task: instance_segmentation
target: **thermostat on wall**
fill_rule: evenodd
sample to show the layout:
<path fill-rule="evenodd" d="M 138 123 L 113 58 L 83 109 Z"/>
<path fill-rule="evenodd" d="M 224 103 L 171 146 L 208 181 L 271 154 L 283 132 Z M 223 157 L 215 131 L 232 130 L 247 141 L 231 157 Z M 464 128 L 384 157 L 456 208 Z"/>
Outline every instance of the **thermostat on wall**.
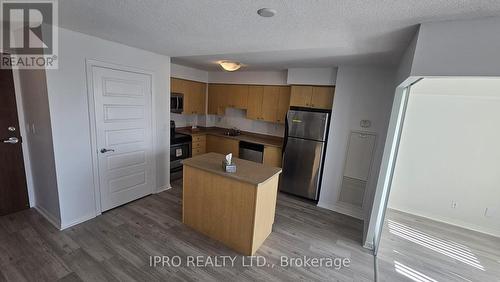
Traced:
<path fill-rule="evenodd" d="M 360 126 L 363 128 L 367 128 L 371 127 L 371 121 L 369 120 L 361 120 L 360 122 Z"/>

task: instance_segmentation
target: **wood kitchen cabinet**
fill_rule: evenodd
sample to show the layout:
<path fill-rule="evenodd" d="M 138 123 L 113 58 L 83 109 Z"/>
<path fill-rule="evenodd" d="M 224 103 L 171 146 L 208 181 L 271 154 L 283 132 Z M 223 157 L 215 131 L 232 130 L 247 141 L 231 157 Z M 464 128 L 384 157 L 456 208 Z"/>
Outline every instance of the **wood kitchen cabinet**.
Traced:
<path fill-rule="evenodd" d="M 290 106 L 305 107 L 309 107 L 310 105 L 311 100 L 313 91 L 312 86 L 293 85 L 291 88 Z"/>
<path fill-rule="evenodd" d="M 293 85 L 291 88 L 290 106 L 305 107 L 311 108 L 326 109 L 331 109 L 333 104 L 334 90 L 336 88 L 329 86 L 315 86 Z"/>
<path fill-rule="evenodd" d="M 211 135 L 207 135 L 206 138 L 206 152 L 214 152 L 226 155 L 230 153 L 232 153 L 234 157 L 238 157 L 239 155 L 239 141 L 235 139 L 217 136 Z"/>
<path fill-rule="evenodd" d="M 314 86 L 313 89 L 311 101 L 311 108 L 327 109 L 331 109 L 333 104 L 334 92 L 335 87 L 324 87 Z"/>
<path fill-rule="evenodd" d="M 209 114 L 219 115 L 223 115 L 225 111 L 225 108 L 232 108 L 247 109 L 248 97 L 248 85 L 217 84 L 210 84 L 208 89 L 209 103 Z"/>
<path fill-rule="evenodd" d="M 227 101 L 229 101 L 229 103 L 228 107 L 243 109 L 247 109 L 248 101 L 248 89 L 249 89 L 248 85 L 225 85 L 226 89 L 227 89 L 225 92 L 227 96 Z"/>
<path fill-rule="evenodd" d="M 192 156 L 200 155 L 206 153 L 206 135 L 202 134 L 192 135 Z"/>
<path fill-rule="evenodd" d="M 188 81 L 187 84 L 187 91 L 184 97 L 184 107 L 183 114 L 206 114 L 206 84 L 204 83 Z"/>
<path fill-rule="evenodd" d="M 284 122 L 284 117 L 289 106 L 289 94 L 288 87 L 282 86 L 249 86 L 248 104 L 247 113 L 247 118 L 252 119 L 271 122 Z"/>
<path fill-rule="evenodd" d="M 208 113 L 214 115 L 223 115 L 226 107 L 225 90 L 224 86 L 219 84 L 209 84 L 208 89 Z"/>
<path fill-rule="evenodd" d="M 281 167 L 282 165 L 282 149 L 278 147 L 270 146 L 266 146 L 264 147 L 263 160 L 263 164 L 270 166 L 277 167 Z"/>
<path fill-rule="evenodd" d="M 171 78 L 171 93 L 182 93 L 184 96 L 184 101 L 183 110 L 182 114 L 206 114 L 206 90 L 207 84 L 205 83 L 187 80 L 175 78 Z"/>
<path fill-rule="evenodd" d="M 246 117 L 250 119 L 259 120 L 261 119 L 262 110 L 262 106 L 264 91 L 264 86 L 249 86 L 248 95 L 248 101 Z"/>
<path fill-rule="evenodd" d="M 173 78 L 173 76 L 170 80 L 171 84 L 170 82 L 171 92 L 174 93 L 185 93 L 187 89 L 186 85 L 186 81 L 181 79 Z"/>
<path fill-rule="evenodd" d="M 277 122 L 277 110 L 280 92 L 280 86 L 264 86 L 264 89 L 262 103 L 261 120 L 271 122 Z"/>
<path fill-rule="evenodd" d="M 278 105 L 276 113 L 276 122 L 279 123 L 284 123 L 286 115 L 289 109 L 290 103 L 290 87 L 286 86 L 280 86 L 279 90 L 279 94 Z"/>

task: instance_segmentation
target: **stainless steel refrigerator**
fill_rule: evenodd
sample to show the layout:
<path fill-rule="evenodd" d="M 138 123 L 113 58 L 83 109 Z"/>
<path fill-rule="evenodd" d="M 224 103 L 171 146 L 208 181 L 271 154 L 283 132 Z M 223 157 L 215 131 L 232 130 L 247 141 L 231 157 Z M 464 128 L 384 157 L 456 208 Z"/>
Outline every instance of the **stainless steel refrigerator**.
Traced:
<path fill-rule="evenodd" d="M 299 108 L 291 108 L 287 113 L 284 144 L 283 169 L 280 185 L 280 191 L 285 192 L 306 198 L 317 201 L 319 197 L 320 186 L 327 141 L 330 117 L 331 111 Z"/>

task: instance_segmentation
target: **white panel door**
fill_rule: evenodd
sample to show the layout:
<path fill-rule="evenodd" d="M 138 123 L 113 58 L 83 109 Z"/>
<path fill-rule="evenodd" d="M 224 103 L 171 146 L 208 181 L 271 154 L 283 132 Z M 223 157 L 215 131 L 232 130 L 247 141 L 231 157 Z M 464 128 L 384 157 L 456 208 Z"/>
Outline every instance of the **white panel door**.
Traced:
<path fill-rule="evenodd" d="M 375 142 L 375 135 L 366 133 L 351 132 L 347 153 L 346 163 L 345 165 L 344 176 L 364 181 L 368 180 L 374 150 Z"/>
<path fill-rule="evenodd" d="M 98 168 L 102 211 L 108 210 L 152 193 L 153 189 L 152 134 L 152 114 L 151 79 L 149 75 L 94 66 L 92 70 L 95 108 L 96 132 L 96 139 L 98 151 Z"/>

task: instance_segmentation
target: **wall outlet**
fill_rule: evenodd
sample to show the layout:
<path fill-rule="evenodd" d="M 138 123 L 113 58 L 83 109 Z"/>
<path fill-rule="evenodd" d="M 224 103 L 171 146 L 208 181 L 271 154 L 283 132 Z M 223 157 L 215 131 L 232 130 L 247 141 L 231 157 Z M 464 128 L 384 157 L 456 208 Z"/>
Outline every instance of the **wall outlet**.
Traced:
<path fill-rule="evenodd" d="M 452 209 L 456 209 L 458 205 L 459 204 L 455 201 L 452 201 L 451 203 L 451 207 Z"/>
<path fill-rule="evenodd" d="M 485 217 L 494 218 L 500 218 L 500 209 L 492 208 L 486 208 L 485 211 L 484 215 Z"/>

